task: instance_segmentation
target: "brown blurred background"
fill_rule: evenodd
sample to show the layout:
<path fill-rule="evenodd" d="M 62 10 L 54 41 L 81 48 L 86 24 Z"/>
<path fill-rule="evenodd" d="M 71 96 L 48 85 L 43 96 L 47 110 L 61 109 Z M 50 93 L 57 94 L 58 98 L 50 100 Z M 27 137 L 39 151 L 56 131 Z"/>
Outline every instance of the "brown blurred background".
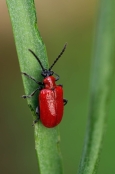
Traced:
<path fill-rule="evenodd" d="M 53 69 L 61 77 L 59 83 L 63 83 L 65 92 L 64 97 L 69 100 L 68 104 L 65 108 L 65 112 L 63 120 L 60 125 L 61 143 L 61 149 L 63 157 L 64 171 L 67 174 L 75 174 L 77 171 L 81 155 L 88 111 L 88 106 L 90 71 L 91 59 L 94 33 L 94 29 L 96 21 L 97 5 L 96 1 L 85 0 L 83 1 L 77 0 L 69 1 L 71 0 L 55 1 L 51 0 L 45 1 L 39 1 L 35 0 L 36 4 L 39 28 L 44 42 L 46 45 L 50 64 L 61 50 L 65 42 L 68 42 L 68 47 L 62 58 Z M 20 97 L 24 92 L 15 46 L 10 19 L 5 1 L 1 0 L 0 3 L 0 174 L 38 174 L 37 160 L 34 147 L 34 139 L 32 123 L 32 117 L 29 109 L 28 109 L 26 101 L 21 99 Z M 114 84 L 111 100 L 107 130 L 103 145 L 98 173 L 101 174 L 115 173 L 115 149 L 114 151 L 115 143 L 114 129 L 115 117 L 115 110 L 114 106 L 115 100 L 115 95 Z"/>

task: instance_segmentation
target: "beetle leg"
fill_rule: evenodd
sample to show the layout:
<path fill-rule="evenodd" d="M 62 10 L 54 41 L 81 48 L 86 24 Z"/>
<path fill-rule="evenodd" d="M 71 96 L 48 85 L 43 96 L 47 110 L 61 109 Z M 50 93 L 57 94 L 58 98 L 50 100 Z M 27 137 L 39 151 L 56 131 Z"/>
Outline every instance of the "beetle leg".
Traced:
<path fill-rule="evenodd" d="M 61 86 L 63 89 L 63 85 L 61 84 L 60 84 L 56 86 Z"/>
<path fill-rule="evenodd" d="M 66 105 L 68 101 L 69 100 L 63 99 L 64 105 Z"/>
<path fill-rule="evenodd" d="M 35 82 L 40 85 L 44 85 L 43 84 L 42 82 L 38 82 L 32 77 L 26 73 L 25 72 L 21 72 L 22 74 L 31 79 Z"/>
<path fill-rule="evenodd" d="M 37 119 L 33 121 L 32 127 L 33 126 L 38 122 L 40 118 L 39 113 L 39 108 L 37 106 L 36 111 Z"/>
<path fill-rule="evenodd" d="M 27 99 L 25 98 L 30 98 L 38 91 L 36 90 L 40 90 L 42 88 L 40 87 L 38 88 L 29 95 L 22 95 L 22 98 Z"/>
<path fill-rule="evenodd" d="M 58 81 L 60 77 L 59 78 L 59 74 L 58 76 L 55 72 L 54 74 L 56 77 L 55 81 Z"/>

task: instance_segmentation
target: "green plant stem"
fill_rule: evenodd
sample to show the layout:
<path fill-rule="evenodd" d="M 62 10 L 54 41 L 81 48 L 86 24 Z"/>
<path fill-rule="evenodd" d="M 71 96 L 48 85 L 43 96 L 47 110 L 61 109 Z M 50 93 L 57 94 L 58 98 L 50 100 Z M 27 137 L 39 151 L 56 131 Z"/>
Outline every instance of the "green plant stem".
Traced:
<path fill-rule="evenodd" d="M 115 52 L 115 1 L 113 0 L 107 1 L 109 0 L 101 0 L 100 2 L 100 6 L 98 19 L 98 23 L 96 35 L 96 39 L 94 53 L 94 57 L 92 69 L 91 86 L 89 113 L 88 123 L 86 133 L 84 147 L 81 162 L 79 167 L 78 174 L 95 174 L 97 170 L 100 152 L 100 151 L 102 147 L 103 136 L 105 131 L 109 101 L 110 96 L 113 77 L 114 60 Z"/>
<path fill-rule="evenodd" d="M 46 49 L 39 32 L 37 26 L 37 22 L 35 8 L 34 1 L 32 0 L 6 0 L 11 20 L 16 47 L 21 71 L 26 73 L 34 77 L 36 80 L 41 81 L 41 68 L 36 60 L 33 56 L 28 50 L 29 49 L 33 50 L 37 56 L 41 59 L 42 63 L 45 68 L 48 68 L 48 63 L 47 58 Z M 40 122 L 35 125 L 35 147 L 39 163 L 39 167 L 40 171 L 41 174 L 61 174 L 62 172 L 62 167 L 60 151 L 59 146 L 59 142 L 60 138 L 58 134 L 58 128 L 54 128 L 50 129 L 44 127 Z M 26 94 L 30 94 L 32 92 L 38 87 L 36 83 L 28 78 L 24 76 L 22 77 Z M 34 119 L 36 118 L 35 111 L 36 108 L 38 104 L 38 93 L 37 92 L 32 98 L 27 100 L 29 106 L 32 112 Z"/>

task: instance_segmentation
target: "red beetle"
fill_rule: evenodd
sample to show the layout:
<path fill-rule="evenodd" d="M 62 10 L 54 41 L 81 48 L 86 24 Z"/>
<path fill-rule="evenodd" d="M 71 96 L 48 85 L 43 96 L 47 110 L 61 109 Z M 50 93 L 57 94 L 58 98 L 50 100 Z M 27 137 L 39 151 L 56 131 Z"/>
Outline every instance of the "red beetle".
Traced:
<path fill-rule="evenodd" d="M 40 91 L 38 98 L 38 102 L 39 104 L 37 108 L 36 109 L 37 119 L 34 121 L 33 126 L 37 121 L 38 123 L 39 118 L 45 127 L 51 128 L 56 126 L 61 122 L 63 114 L 64 106 L 65 105 L 67 104 L 67 100 L 65 99 L 63 99 L 63 89 L 62 85 L 56 85 L 56 81 L 59 80 L 59 76 L 51 70 L 52 68 L 61 56 L 65 50 L 67 44 L 65 44 L 65 45 L 58 57 L 56 58 L 54 62 L 48 70 L 44 68 L 40 60 L 39 59 L 32 50 L 28 50 L 32 53 L 39 63 L 42 69 L 41 75 L 44 77 L 43 82 L 38 82 L 32 77 L 26 73 L 24 72 L 21 73 L 26 76 L 36 82 L 39 86 L 36 90 L 29 95 L 23 95 L 22 98 L 28 98 L 32 97 L 35 94 L 37 90 L 41 90 Z M 55 75 L 56 77 L 52 76 Z"/>

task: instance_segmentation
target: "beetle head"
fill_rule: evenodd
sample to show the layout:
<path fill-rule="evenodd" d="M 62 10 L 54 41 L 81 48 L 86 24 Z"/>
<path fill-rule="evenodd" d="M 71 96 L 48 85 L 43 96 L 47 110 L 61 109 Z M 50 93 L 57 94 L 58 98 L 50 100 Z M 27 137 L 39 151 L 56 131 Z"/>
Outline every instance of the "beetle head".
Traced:
<path fill-rule="evenodd" d="M 55 73 L 54 72 L 50 70 L 44 69 L 41 74 L 44 78 L 50 76 L 51 76 Z"/>
<path fill-rule="evenodd" d="M 33 51 L 29 49 L 29 50 L 34 56 L 39 63 L 42 69 L 42 73 L 41 74 L 44 78 L 50 76 L 51 76 L 55 73 L 52 71 L 51 70 L 58 60 L 62 55 L 64 52 L 66 48 L 67 44 L 67 42 L 64 46 L 64 47 L 61 52 L 58 56 L 54 61 L 53 63 L 48 70 L 44 68 L 40 60 Z"/>

